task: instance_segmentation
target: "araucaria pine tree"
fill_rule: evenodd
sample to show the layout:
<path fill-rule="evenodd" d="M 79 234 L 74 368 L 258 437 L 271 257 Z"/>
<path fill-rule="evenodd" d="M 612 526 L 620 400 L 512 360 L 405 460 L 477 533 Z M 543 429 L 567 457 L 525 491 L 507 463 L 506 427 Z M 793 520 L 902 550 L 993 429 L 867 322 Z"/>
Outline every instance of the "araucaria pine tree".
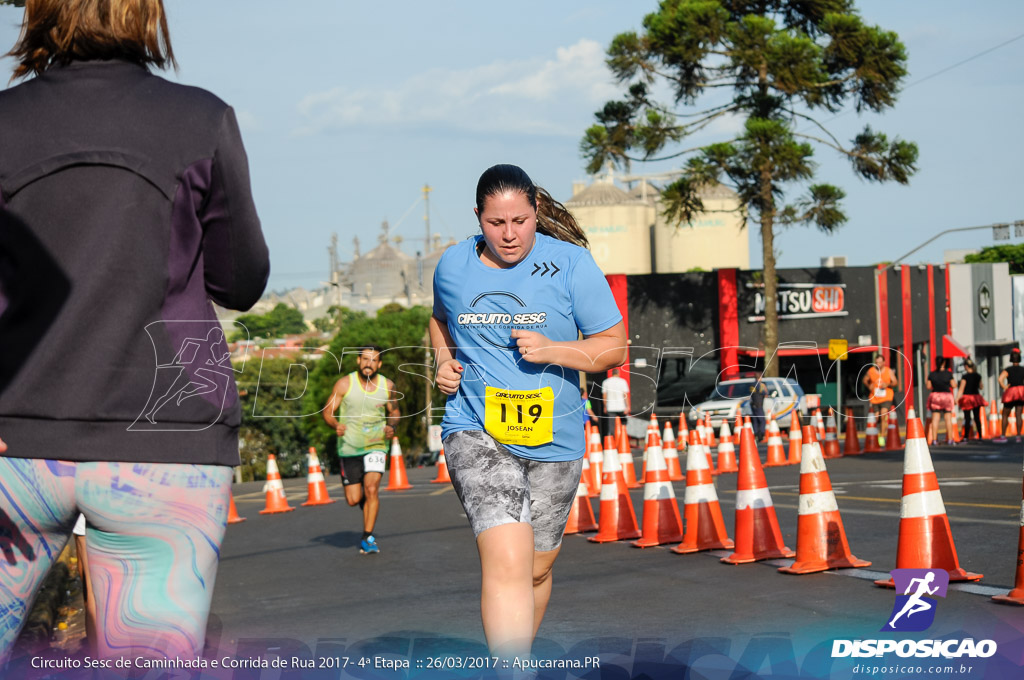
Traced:
<path fill-rule="evenodd" d="M 662 0 L 657 11 L 644 17 L 642 33 L 625 32 L 612 39 L 606 63 L 626 89 L 623 99 L 605 104 L 579 145 L 592 174 L 610 161 L 619 165 L 677 157 L 682 160 L 679 176 L 662 193 L 665 218 L 681 228 L 703 211 L 700 188 L 719 182 L 735 189 L 746 221 L 760 225 L 764 272 L 765 321 L 763 331 L 766 375 L 777 376 L 778 318 L 774 239 L 776 226 L 802 223 L 830 233 L 847 221 L 840 204 L 845 195 L 839 187 L 814 182 L 815 164 L 812 159 L 815 146 L 827 146 L 850 159 L 855 173 L 868 180 L 907 183 L 916 169 L 917 145 L 888 137 L 867 127 L 846 144 L 837 139 L 818 117 L 852 106 L 858 111 L 880 112 L 894 105 L 901 81 L 906 75 L 906 50 L 896 34 L 864 23 L 850 0 Z M 733 138 L 686 149 L 686 139 L 726 116 L 742 119 L 742 130 Z M 655 85 L 667 85 L 674 99 L 669 104 L 654 100 Z M 801 194 L 787 203 L 787 191 Z"/>

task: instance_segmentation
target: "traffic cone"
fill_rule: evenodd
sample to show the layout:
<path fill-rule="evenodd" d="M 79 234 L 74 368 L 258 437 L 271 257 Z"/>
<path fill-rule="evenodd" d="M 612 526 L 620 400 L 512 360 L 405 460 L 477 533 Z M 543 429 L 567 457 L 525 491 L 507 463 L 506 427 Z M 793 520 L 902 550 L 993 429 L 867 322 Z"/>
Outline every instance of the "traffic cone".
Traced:
<path fill-rule="evenodd" d="M 309 447 L 308 462 L 308 472 L 307 476 L 308 490 L 307 501 L 301 504 L 302 506 L 321 505 L 329 504 L 337 502 L 330 498 L 327 491 L 325 479 L 322 470 L 316 451 L 314 447 Z"/>
<path fill-rule="evenodd" d="M 723 420 L 722 426 L 720 430 L 720 442 L 718 446 L 717 457 L 717 473 L 719 474 L 736 472 L 738 469 L 736 461 L 736 453 L 732 435 L 729 429 L 728 422 Z"/>
<path fill-rule="evenodd" d="M 1020 518 L 1020 526 L 1018 544 L 1015 581 L 1015 587 L 1005 595 L 994 596 L 992 599 L 999 603 L 1010 604 L 1024 605 L 1024 500 L 1022 500 Z"/>
<path fill-rule="evenodd" d="M 442 444 L 436 464 L 438 470 L 437 477 L 430 483 L 451 483 L 451 480 L 446 460 L 444 449 Z"/>
<path fill-rule="evenodd" d="M 648 460 L 644 488 L 644 502 L 642 518 L 642 534 L 640 539 L 633 542 L 632 546 L 642 548 L 682 541 L 682 521 L 673 488 L 668 476 L 667 466 L 663 455 L 658 431 L 648 432 Z"/>
<path fill-rule="evenodd" d="M 896 568 L 946 569 L 950 575 L 950 581 L 979 580 L 983 575 L 968 572 L 960 568 L 948 518 L 944 506 L 921 421 L 915 417 L 908 421 L 907 442 L 905 452 L 903 485 Z M 893 587 L 892 579 L 875 581 L 877 585 Z"/>
<path fill-rule="evenodd" d="M 591 430 L 591 435 L 588 445 L 588 453 L 590 474 L 585 480 L 587 484 L 589 493 L 596 496 L 600 494 L 601 484 L 601 476 L 603 453 L 600 435 L 596 430 Z"/>
<path fill-rule="evenodd" d="M 691 432 L 687 454 L 686 489 L 684 499 L 685 533 L 682 542 L 671 551 L 684 554 L 713 549 L 732 549 L 734 545 L 732 540 L 728 537 L 720 505 L 704 452 L 696 437 L 696 432 Z"/>
<path fill-rule="evenodd" d="M 770 411 L 767 416 L 768 420 L 766 428 L 767 438 L 767 452 L 765 466 L 783 466 L 788 465 L 779 427 Z"/>
<path fill-rule="evenodd" d="M 681 451 L 685 450 L 686 444 L 689 438 L 689 432 L 685 412 L 682 408 L 678 419 L 677 436 L 677 451 Z"/>
<path fill-rule="evenodd" d="M 619 459 L 619 454 L 611 437 L 606 437 L 599 511 L 598 534 L 587 539 L 592 542 L 600 543 L 639 538 L 641 536 L 632 504 Z"/>
<path fill-rule="evenodd" d="M 987 438 L 992 439 L 1001 436 L 1002 427 L 1000 415 L 999 417 L 997 402 L 994 398 L 990 403 L 990 411 L 988 417 L 988 425 Z"/>
<path fill-rule="evenodd" d="M 865 430 L 865 440 L 863 452 L 866 453 L 881 451 L 878 440 L 879 434 L 877 424 L 877 415 L 872 411 L 869 412 Z"/>
<path fill-rule="evenodd" d="M 791 417 L 791 425 L 789 433 L 789 451 L 788 464 L 792 465 L 800 463 L 802 452 L 802 434 L 800 422 L 800 417 L 798 411 L 794 408 Z"/>
<path fill-rule="evenodd" d="M 618 446 L 619 460 L 627 488 L 640 488 L 642 485 L 637 478 L 633 457 L 629 443 L 628 434 L 624 426 L 620 431 L 620 435 L 617 441 Z"/>
<path fill-rule="evenodd" d="M 261 514 L 267 514 L 289 512 L 295 509 L 288 505 L 279 471 L 276 462 L 276 458 L 273 454 L 269 454 L 267 462 L 267 477 L 266 482 L 263 488 L 266 494 L 266 500 L 265 509 L 259 512 Z"/>
<path fill-rule="evenodd" d="M 678 453 L 677 442 L 673 433 L 670 421 L 666 422 L 665 426 L 662 451 L 666 462 L 666 466 L 668 473 L 668 477 L 670 481 L 683 481 L 685 477 L 682 471 Z"/>
<path fill-rule="evenodd" d="M 393 437 L 390 452 L 390 465 L 389 482 L 386 490 L 392 491 L 408 489 L 412 487 L 407 478 L 404 459 L 399 441 L 397 437 Z"/>
<path fill-rule="evenodd" d="M 760 465 L 759 453 L 753 433 L 749 417 L 745 417 L 743 425 L 736 433 L 735 437 L 738 441 L 739 447 L 739 456 L 741 462 L 745 452 L 757 459 Z"/>
<path fill-rule="evenodd" d="M 841 568 L 858 568 L 870 566 L 871 562 L 858 559 L 851 553 L 836 500 L 820 449 L 806 442 L 802 453 L 798 518 L 796 560 L 792 565 L 778 569 L 782 573 L 803 574 Z M 807 432 L 806 439 L 809 443 L 814 433 Z"/>
<path fill-rule="evenodd" d="M 752 430 L 748 429 L 746 423 L 741 436 L 740 457 L 740 472 L 738 478 L 735 517 L 735 552 L 720 561 L 731 564 L 739 564 L 774 558 L 793 557 L 796 553 L 784 545 L 776 514 L 753 438 Z"/>
<path fill-rule="evenodd" d="M 711 420 L 710 412 L 705 415 L 705 431 L 707 439 L 705 445 L 710 448 L 718 446 Z"/>
<path fill-rule="evenodd" d="M 239 517 L 233 495 L 229 490 L 229 513 L 227 521 L 228 524 L 240 523 L 246 521 L 246 518 Z"/>
<path fill-rule="evenodd" d="M 824 422 L 820 408 L 816 408 L 814 414 L 813 419 L 817 440 L 822 442 L 825 438 L 825 429 Z"/>
<path fill-rule="evenodd" d="M 576 496 L 572 504 L 564 533 L 565 535 L 596 531 L 598 527 L 590 501 L 587 487 L 581 477 Z"/>
<path fill-rule="evenodd" d="M 897 450 L 904 447 L 901 441 L 899 429 L 898 415 L 894 409 L 889 412 L 887 433 L 886 434 L 886 450 Z"/>
<path fill-rule="evenodd" d="M 845 438 L 844 455 L 862 455 L 856 424 L 852 408 L 846 408 L 846 419 Z"/>
<path fill-rule="evenodd" d="M 824 445 L 823 446 L 823 456 L 827 459 L 842 457 L 839 447 L 834 411 L 830 408 L 830 412 L 826 421 Z"/>
<path fill-rule="evenodd" d="M 1017 424 L 1016 419 L 1016 411 L 1014 410 L 1010 412 L 1007 421 L 1007 428 L 1006 432 L 1004 436 L 1008 438 L 1011 437 L 1017 436 L 1018 432 Z"/>

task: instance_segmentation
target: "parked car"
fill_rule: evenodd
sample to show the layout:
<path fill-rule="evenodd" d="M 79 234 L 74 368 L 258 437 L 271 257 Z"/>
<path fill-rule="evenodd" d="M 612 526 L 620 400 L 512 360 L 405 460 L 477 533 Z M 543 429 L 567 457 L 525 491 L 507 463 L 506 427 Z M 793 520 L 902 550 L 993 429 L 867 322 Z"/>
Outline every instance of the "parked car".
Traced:
<path fill-rule="evenodd" d="M 750 394 L 758 379 L 752 377 L 721 381 L 708 398 L 695 406 L 690 415 L 691 420 L 710 414 L 712 427 L 718 429 L 725 418 L 732 426 L 738 413 L 745 416 L 750 416 Z M 807 414 L 806 396 L 797 382 L 791 378 L 764 378 L 763 382 L 767 390 L 764 406 L 765 413 L 771 412 L 781 429 L 789 428 L 793 410 L 798 411 L 803 419 Z"/>

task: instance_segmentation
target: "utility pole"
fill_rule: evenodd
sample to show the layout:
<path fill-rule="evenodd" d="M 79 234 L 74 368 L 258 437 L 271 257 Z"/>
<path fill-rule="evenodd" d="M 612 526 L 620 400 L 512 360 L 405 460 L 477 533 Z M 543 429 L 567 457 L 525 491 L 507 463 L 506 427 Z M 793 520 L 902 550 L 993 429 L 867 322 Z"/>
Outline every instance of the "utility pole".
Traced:
<path fill-rule="evenodd" d="M 423 254 L 425 255 L 429 252 L 430 246 L 430 238 L 431 234 L 430 229 L 429 206 L 429 193 L 433 190 L 429 185 L 425 183 L 422 190 L 423 194 L 424 206 L 425 238 L 424 243 Z"/>

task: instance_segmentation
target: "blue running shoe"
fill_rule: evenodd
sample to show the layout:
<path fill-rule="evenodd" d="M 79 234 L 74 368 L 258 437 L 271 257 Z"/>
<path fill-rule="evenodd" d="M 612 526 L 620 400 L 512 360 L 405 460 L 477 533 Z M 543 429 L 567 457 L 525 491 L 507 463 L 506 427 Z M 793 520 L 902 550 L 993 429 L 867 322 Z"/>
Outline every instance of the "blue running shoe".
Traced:
<path fill-rule="evenodd" d="M 370 535 L 367 539 L 361 541 L 360 548 L 360 554 L 377 554 L 380 552 L 379 547 L 374 536 Z"/>

